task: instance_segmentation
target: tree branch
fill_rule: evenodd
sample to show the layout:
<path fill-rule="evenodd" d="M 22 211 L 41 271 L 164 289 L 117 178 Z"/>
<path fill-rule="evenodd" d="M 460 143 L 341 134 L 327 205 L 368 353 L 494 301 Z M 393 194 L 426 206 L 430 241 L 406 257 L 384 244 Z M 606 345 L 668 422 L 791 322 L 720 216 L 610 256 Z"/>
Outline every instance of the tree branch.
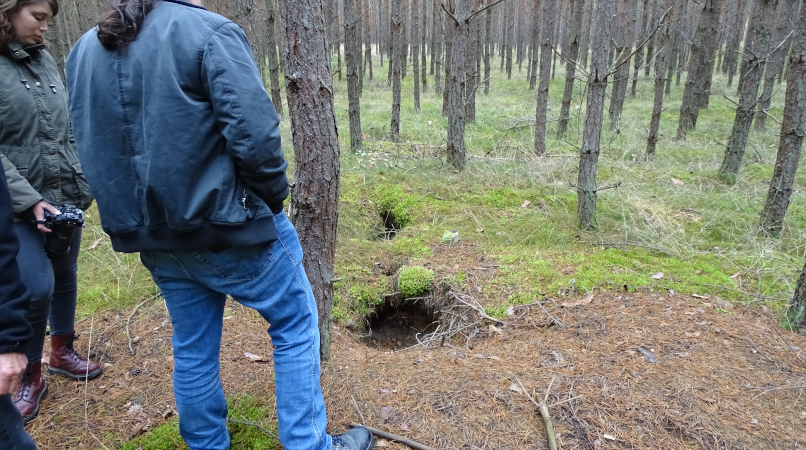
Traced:
<path fill-rule="evenodd" d="M 474 17 L 484 11 L 500 3 L 501 3 L 506 0 L 497 0 L 497 1 L 481 8 L 471 13 L 467 20 L 468 21 L 469 21 Z"/>

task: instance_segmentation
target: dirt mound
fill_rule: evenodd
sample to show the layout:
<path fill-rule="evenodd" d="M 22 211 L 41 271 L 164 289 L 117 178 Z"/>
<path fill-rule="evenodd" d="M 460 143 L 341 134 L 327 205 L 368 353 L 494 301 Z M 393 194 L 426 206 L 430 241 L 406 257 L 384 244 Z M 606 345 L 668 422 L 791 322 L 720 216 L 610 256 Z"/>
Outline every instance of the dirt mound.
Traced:
<path fill-rule="evenodd" d="M 471 335 L 395 352 L 371 338 L 357 338 L 347 329 L 336 328 L 332 362 L 323 366 L 323 384 L 332 431 L 341 431 L 348 422 L 362 422 L 440 449 L 547 449 L 543 424 L 533 404 L 516 385 L 519 381 L 540 400 L 551 383 L 549 402 L 559 443 L 565 448 L 714 449 L 793 449 L 806 447 L 806 337 L 779 330 L 767 308 L 742 308 L 710 299 L 642 293 L 606 292 L 574 307 L 547 300 L 542 304 L 560 325 L 547 319 L 546 312 L 536 306 L 524 308 L 510 318 L 507 326 L 485 324 Z M 42 449 L 117 447 L 140 428 L 157 426 L 174 415 L 171 381 L 170 323 L 163 304 L 157 299 L 141 307 L 129 324 L 137 356 L 131 356 L 124 330 L 129 312 L 109 315 L 80 324 L 83 336 L 93 335 L 94 353 L 104 361 L 105 375 L 87 385 L 50 377 L 51 389 L 39 417 L 28 427 Z M 231 302 L 227 309 L 221 357 L 223 385 L 228 396 L 249 393 L 270 398 L 273 388 L 267 325 L 251 311 Z M 244 352 L 260 356 L 264 361 L 253 362 Z M 380 441 L 390 448 L 405 448 L 396 443 Z"/>

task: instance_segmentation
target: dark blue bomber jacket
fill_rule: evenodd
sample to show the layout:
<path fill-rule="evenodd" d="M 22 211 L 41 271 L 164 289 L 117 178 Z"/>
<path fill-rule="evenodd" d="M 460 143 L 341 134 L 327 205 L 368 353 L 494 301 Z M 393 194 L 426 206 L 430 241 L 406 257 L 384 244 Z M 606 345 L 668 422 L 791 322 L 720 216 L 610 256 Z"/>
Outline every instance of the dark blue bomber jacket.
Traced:
<path fill-rule="evenodd" d="M 16 259 L 19 249 L 19 243 L 14 232 L 14 224 L 12 204 L 5 175 L 0 174 L 0 354 L 13 353 L 25 353 L 27 342 L 33 332 L 27 318 L 30 299 L 20 278 L 20 274 Z"/>
<path fill-rule="evenodd" d="M 185 250 L 253 245 L 277 240 L 273 215 L 280 212 L 289 189 L 279 127 L 279 118 L 266 90 L 243 30 L 223 17 L 181 0 L 163 0 L 148 14 L 136 39 L 123 50 L 109 51 L 97 39 L 97 29 L 89 30 L 75 45 L 66 63 L 70 111 L 83 170 L 96 198 L 102 225 L 117 252 Z"/>

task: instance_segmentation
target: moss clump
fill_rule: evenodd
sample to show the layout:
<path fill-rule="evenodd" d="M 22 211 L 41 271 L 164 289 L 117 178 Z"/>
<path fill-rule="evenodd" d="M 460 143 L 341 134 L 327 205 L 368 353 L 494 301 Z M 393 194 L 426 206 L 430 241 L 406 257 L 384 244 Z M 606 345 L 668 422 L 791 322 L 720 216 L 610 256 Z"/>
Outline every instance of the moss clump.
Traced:
<path fill-rule="evenodd" d="M 416 211 L 417 205 L 417 201 L 409 194 L 405 194 L 397 185 L 385 185 L 378 188 L 376 192 L 376 200 L 381 218 L 387 230 L 392 230 L 396 231 L 405 227 L 410 224 Z"/>
<path fill-rule="evenodd" d="M 398 279 L 398 289 L 405 298 L 416 297 L 429 290 L 435 277 L 433 270 L 418 266 L 413 266 L 402 269 Z"/>

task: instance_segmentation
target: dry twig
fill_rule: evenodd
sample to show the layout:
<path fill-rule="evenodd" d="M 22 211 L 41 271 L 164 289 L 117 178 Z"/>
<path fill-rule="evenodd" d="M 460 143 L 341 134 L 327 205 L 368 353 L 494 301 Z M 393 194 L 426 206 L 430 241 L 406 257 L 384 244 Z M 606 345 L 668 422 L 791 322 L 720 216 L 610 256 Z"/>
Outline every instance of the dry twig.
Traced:
<path fill-rule="evenodd" d="M 355 408 L 361 419 L 362 426 L 364 423 L 365 425 L 365 420 L 363 415 L 359 407 L 358 406 L 356 401 L 354 397 L 351 395 L 352 402 Z"/>
<path fill-rule="evenodd" d="M 548 444 L 550 450 L 558 450 L 556 439 L 556 436 L 547 404 L 547 399 L 554 381 L 556 377 L 553 377 L 542 402 L 538 403 L 528 392 L 521 383 L 519 379 L 515 378 L 522 390 L 533 403 L 537 406 L 541 416 L 543 419 L 546 429 Z"/>
<path fill-rule="evenodd" d="M 361 425 L 351 422 L 349 425 L 352 427 L 364 427 L 374 435 L 409 446 L 411 448 L 418 450 L 436 450 L 431 447 L 425 445 L 408 439 L 403 438 L 394 434 L 383 431 L 369 426 Z"/>

